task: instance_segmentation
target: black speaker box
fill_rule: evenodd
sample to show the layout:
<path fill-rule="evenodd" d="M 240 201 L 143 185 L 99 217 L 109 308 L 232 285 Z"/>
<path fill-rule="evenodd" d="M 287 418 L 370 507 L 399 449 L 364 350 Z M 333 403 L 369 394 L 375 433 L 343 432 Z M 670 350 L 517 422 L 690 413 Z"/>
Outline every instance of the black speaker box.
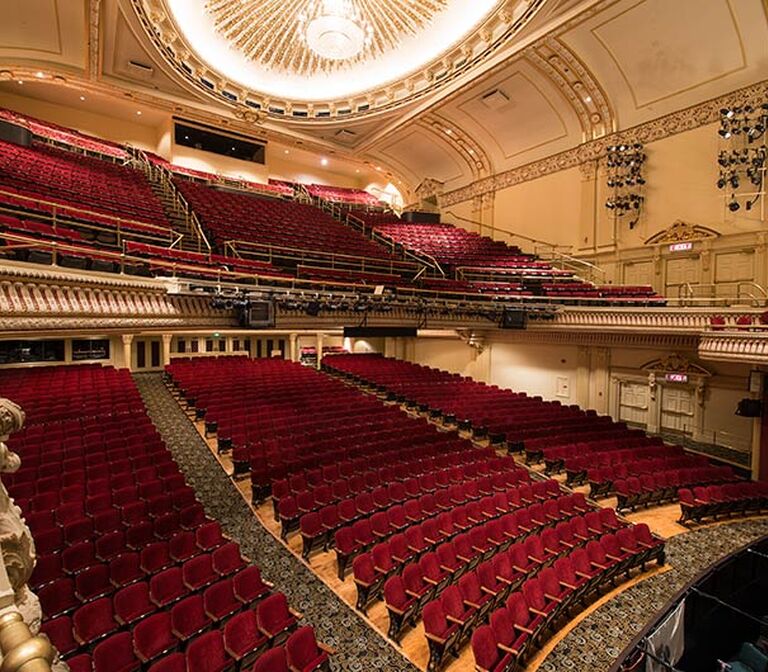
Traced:
<path fill-rule="evenodd" d="M 0 140 L 25 147 L 29 147 L 32 142 L 32 134 L 27 128 L 8 122 L 0 120 Z"/>

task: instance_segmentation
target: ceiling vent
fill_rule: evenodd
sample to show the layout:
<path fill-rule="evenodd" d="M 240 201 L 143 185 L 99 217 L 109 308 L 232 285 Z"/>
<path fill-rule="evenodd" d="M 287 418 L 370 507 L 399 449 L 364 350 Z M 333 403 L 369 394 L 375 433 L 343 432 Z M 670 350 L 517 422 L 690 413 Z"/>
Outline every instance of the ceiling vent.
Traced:
<path fill-rule="evenodd" d="M 501 89 L 496 89 L 481 96 L 481 102 L 489 109 L 496 111 L 500 110 L 510 103 L 510 99 Z"/>
<path fill-rule="evenodd" d="M 154 68 L 151 66 L 135 60 L 129 60 L 127 70 L 135 77 L 141 79 L 148 80 L 152 78 L 154 74 Z"/>
<path fill-rule="evenodd" d="M 357 137 L 357 133 L 354 132 L 347 129 L 342 129 L 337 131 L 334 135 L 336 139 L 342 142 L 349 142 Z"/>

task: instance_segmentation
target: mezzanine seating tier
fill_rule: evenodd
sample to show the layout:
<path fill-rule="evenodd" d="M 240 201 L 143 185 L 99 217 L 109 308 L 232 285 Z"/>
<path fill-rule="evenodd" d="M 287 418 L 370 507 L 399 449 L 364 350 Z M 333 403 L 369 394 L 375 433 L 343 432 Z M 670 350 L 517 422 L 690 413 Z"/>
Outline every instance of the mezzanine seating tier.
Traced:
<path fill-rule="evenodd" d="M 6 109 L 0 109 L 0 120 L 7 121 L 26 128 L 33 134 L 52 142 L 82 151 L 94 153 L 114 159 L 125 160 L 130 156 L 125 148 L 118 144 L 82 133 L 76 130 L 38 119 L 34 117 Z"/>
<path fill-rule="evenodd" d="M 307 191 L 311 196 L 335 203 L 339 203 L 349 206 L 380 207 L 382 205 L 378 198 L 366 191 L 361 189 L 341 187 L 337 187 L 317 184 L 306 184 L 305 187 Z"/>
<path fill-rule="evenodd" d="M 130 211 L 130 220 L 161 228 L 170 228 L 161 203 L 153 193 L 143 174 L 135 169 L 107 161 L 35 143 L 30 148 L 0 141 L 0 190 L 54 203 L 71 211 L 84 210 L 117 218 L 125 217 L 126 208 Z"/>
<path fill-rule="evenodd" d="M 313 206 L 294 202 L 265 199 L 246 194 L 216 189 L 184 180 L 176 180 L 177 187 L 200 216 L 203 224 L 211 233 L 219 247 L 230 241 L 239 241 L 252 245 L 255 252 L 272 248 L 294 250 L 298 259 L 320 255 L 346 255 L 352 257 L 361 257 L 381 261 L 391 261 L 392 257 L 386 250 Z"/>
<path fill-rule="evenodd" d="M 10 439 L 9 445 L 24 457 L 20 470 L 3 478 L 33 532 L 38 560 L 30 582 L 39 595 L 44 617 L 42 627 L 74 672 L 101 672 L 176 669 L 215 672 L 238 669 L 276 647 L 285 656 L 316 653 L 310 642 L 287 643 L 298 634 L 298 614 L 290 610 L 284 596 L 263 580 L 258 569 L 241 556 L 239 546 L 225 537 L 217 522 L 209 520 L 150 421 L 129 372 L 95 364 L 0 370 L 0 386 L 27 410 L 27 427 Z M 168 667 L 170 658 L 182 667 Z"/>
<path fill-rule="evenodd" d="M 190 168 L 173 163 L 156 154 L 144 150 L 144 155 L 150 164 L 161 167 L 176 175 L 192 180 L 196 180 L 213 185 L 217 184 L 233 186 L 242 189 L 273 196 L 294 197 L 294 187 L 287 183 L 271 180 L 267 183 L 255 182 L 241 178 L 230 177 Z"/>

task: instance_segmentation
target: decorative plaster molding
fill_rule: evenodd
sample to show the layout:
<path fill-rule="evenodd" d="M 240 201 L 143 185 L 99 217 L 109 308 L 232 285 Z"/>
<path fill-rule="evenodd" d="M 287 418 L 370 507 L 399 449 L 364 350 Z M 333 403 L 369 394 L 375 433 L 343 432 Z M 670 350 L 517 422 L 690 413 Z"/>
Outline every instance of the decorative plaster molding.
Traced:
<path fill-rule="evenodd" d="M 200 96 L 231 108 L 241 107 L 248 101 L 268 117 L 288 122 L 294 121 L 304 124 L 324 124 L 337 119 L 343 114 L 343 119 L 358 119 L 398 109 L 434 94 L 478 70 L 500 50 L 506 47 L 537 13 L 544 4 L 544 0 L 529 0 L 521 6 L 524 11 L 513 14 L 505 3 L 487 17 L 478 29 L 473 31 L 440 57 L 404 79 L 342 99 L 316 101 L 311 104 L 298 100 L 279 100 L 229 81 L 222 75 L 211 71 L 207 64 L 197 56 L 166 11 L 164 0 L 126 0 L 133 10 L 160 57 L 187 86 L 193 87 Z M 293 117 L 294 109 L 306 113 L 297 117 Z M 328 113 L 324 116 L 317 115 L 318 109 Z"/>
<path fill-rule="evenodd" d="M 695 376 L 706 377 L 712 377 L 711 372 L 677 353 L 673 353 L 665 357 L 659 358 L 646 363 L 641 368 L 646 371 L 653 373 L 682 373 Z"/>
<path fill-rule="evenodd" d="M 417 124 L 436 135 L 443 141 L 450 145 L 452 149 L 458 153 L 470 168 L 473 178 L 478 178 L 490 174 L 492 170 L 492 164 L 487 154 L 483 149 L 481 145 L 455 123 L 449 121 L 435 113 L 429 113 L 418 119 Z"/>
<path fill-rule="evenodd" d="M 713 229 L 704 226 L 688 223 L 681 220 L 676 220 L 670 227 L 655 234 L 646 240 L 644 244 L 649 245 L 666 244 L 715 238 L 719 237 L 720 233 Z"/>
<path fill-rule="evenodd" d="M 109 288 L 1 280 L 0 285 L 0 311 L 4 316 L 0 330 L 11 331 L 42 329 L 63 329 L 86 328 L 90 329 L 141 328 L 172 326 L 189 326 L 228 325 L 234 321 L 234 313 L 211 308 L 208 296 L 169 295 L 158 291 L 142 292 Z"/>
<path fill-rule="evenodd" d="M 101 56 L 100 39 L 100 25 L 102 0 L 89 0 L 88 6 L 89 14 L 88 28 L 89 32 L 88 37 L 88 76 L 92 79 L 96 79 L 101 75 L 100 60 Z"/>
<path fill-rule="evenodd" d="M 701 337 L 698 350 L 700 358 L 708 360 L 716 360 L 739 361 L 750 364 L 768 364 L 768 333 L 750 332 L 742 333 L 709 334 Z"/>
<path fill-rule="evenodd" d="M 615 130 L 616 124 L 615 115 L 606 95 L 592 73 L 562 41 L 554 37 L 547 37 L 541 43 L 527 49 L 523 55 L 548 76 L 561 90 L 578 116 L 585 137 L 589 139 L 599 138 Z"/>
<path fill-rule="evenodd" d="M 646 334 L 634 332 L 611 333 L 602 331 L 572 333 L 568 330 L 558 330 L 542 331 L 529 329 L 525 331 L 496 331 L 487 335 L 491 342 L 509 342 L 535 345 L 540 344 L 611 348 L 617 347 L 628 348 L 663 348 L 669 350 L 695 350 L 698 342 L 698 337 L 694 335 L 674 334 Z"/>
<path fill-rule="evenodd" d="M 608 145 L 640 143 L 644 145 L 715 122 L 719 119 L 719 110 L 724 107 L 735 107 L 750 104 L 757 108 L 768 96 L 768 79 L 691 107 L 664 116 L 625 130 L 584 143 L 576 147 L 545 158 L 477 181 L 447 193 L 442 198 L 442 204 L 448 206 L 467 201 L 480 194 L 499 190 L 577 166 L 588 161 L 597 161 L 604 155 Z"/>

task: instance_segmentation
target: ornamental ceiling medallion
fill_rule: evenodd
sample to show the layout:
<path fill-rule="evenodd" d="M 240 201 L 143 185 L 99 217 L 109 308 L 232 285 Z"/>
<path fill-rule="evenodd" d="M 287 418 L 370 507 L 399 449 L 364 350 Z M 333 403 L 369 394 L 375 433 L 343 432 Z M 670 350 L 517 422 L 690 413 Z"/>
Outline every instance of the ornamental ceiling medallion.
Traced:
<path fill-rule="evenodd" d="M 338 72 L 367 59 L 375 59 L 398 47 L 405 36 L 413 36 L 429 26 L 437 13 L 447 8 L 447 0 L 206 0 L 206 10 L 213 21 L 216 31 L 251 61 L 269 69 L 308 76 L 321 72 Z"/>

